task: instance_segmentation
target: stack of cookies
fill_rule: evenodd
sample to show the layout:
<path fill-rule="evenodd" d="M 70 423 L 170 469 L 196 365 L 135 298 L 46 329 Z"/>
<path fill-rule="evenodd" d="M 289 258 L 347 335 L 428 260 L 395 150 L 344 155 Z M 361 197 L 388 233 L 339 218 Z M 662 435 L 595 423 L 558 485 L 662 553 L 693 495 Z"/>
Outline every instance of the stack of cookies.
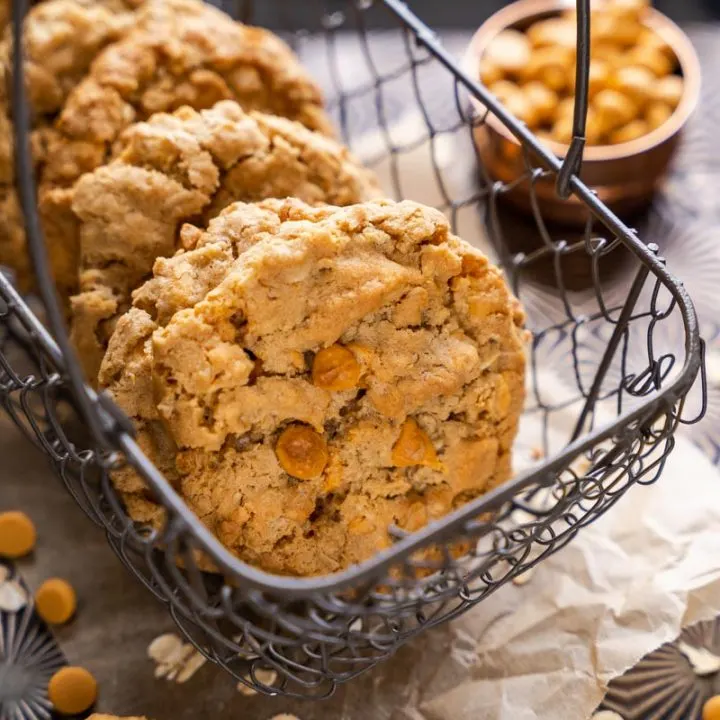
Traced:
<path fill-rule="evenodd" d="M 107 389 L 137 427 L 139 444 L 202 520 L 239 558 L 273 573 L 305 576 L 335 572 L 366 559 L 391 543 L 390 525 L 412 532 L 507 480 L 511 473 L 511 450 L 523 401 L 525 336 L 522 311 L 499 271 L 480 252 L 453 235 L 442 213 L 416 203 L 385 200 L 373 175 L 336 140 L 318 88 L 280 38 L 263 29 L 245 26 L 198 0 L 48 0 L 31 10 L 24 31 L 28 86 L 35 116 L 33 146 L 38 178 L 39 208 L 58 292 L 66 307 L 73 340 L 90 382 Z M 23 291 L 34 284 L 15 190 L 7 94 L 4 87 L 0 157 L 0 263 L 14 267 Z M 129 514 L 138 521 L 162 528 L 165 514 L 141 479 L 128 468 L 113 476 Z M 9 63 L 8 35 L 0 51 Z"/>

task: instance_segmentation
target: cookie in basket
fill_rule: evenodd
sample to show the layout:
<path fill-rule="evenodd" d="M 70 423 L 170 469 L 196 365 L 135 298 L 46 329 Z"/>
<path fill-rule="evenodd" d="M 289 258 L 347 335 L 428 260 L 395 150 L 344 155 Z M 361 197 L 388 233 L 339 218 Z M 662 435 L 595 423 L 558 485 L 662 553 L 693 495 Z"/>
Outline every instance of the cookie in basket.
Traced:
<path fill-rule="evenodd" d="M 212 108 L 199 112 L 185 106 L 172 114 L 159 113 L 146 122 L 130 126 L 118 139 L 116 160 L 81 177 L 72 191 L 73 225 L 65 231 L 79 248 L 79 294 L 71 298 L 71 335 L 89 378 L 94 382 L 117 317 L 130 306 L 131 292 L 150 276 L 155 258 L 171 256 L 178 248 L 179 230 L 184 222 L 200 217 L 210 219 L 235 200 L 251 201 L 293 195 L 309 203 L 345 205 L 377 197 L 379 192 L 374 175 L 359 164 L 346 148 L 330 138 L 287 119 L 257 112 L 245 113 L 235 101 L 222 101 Z M 186 235 L 184 242 L 193 242 L 191 233 Z"/>
<path fill-rule="evenodd" d="M 452 234 L 443 214 L 412 202 L 372 201 L 347 207 L 315 207 L 290 199 L 230 205 L 202 231 L 187 224 L 181 233 L 188 250 L 155 262 L 154 277 L 134 294 L 133 307 L 119 321 L 101 368 L 100 381 L 137 425 L 140 445 L 200 518 L 239 558 L 273 573 L 306 576 L 335 572 L 368 558 L 392 542 L 387 530 L 391 523 L 412 532 L 510 478 L 511 450 L 523 401 L 525 335 L 522 312 L 499 271 L 483 254 Z M 113 476 L 132 518 L 160 527 L 164 516 L 140 478 L 127 468 Z"/>
<path fill-rule="evenodd" d="M 205 109 L 224 99 L 235 99 L 247 110 L 259 110 L 297 120 L 312 129 L 331 135 L 331 126 L 323 110 L 321 93 L 289 48 L 270 31 L 243 25 L 201 0 L 144 0 L 135 12 L 112 12 L 120 5 L 119 1 L 88 5 L 87 0 L 49 0 L 32 9 L 24 26 L 28 91 L 36 118 L 32 146 L 38 173 L 39 208 L 55 280 L 63 301 L 77 290 L 77 246 L 73 244 L 75 219 L 70 206 L 72 185 L 83 174 L 110 161 L 115 143 L 125 127 L 159 112 L 171 112 L 184 105 Z M 0 263 L 15 269 L 21 289 L 32 288 L 32 270 L 26 250 L 21 213 L 13 185 L 11 130 L 8 109 L 8 86 L 0 91 L 2 105 L 0 161 Z M 10 66 L 10 37 L 7 29 L 1 55 L 6 66 Z"/>

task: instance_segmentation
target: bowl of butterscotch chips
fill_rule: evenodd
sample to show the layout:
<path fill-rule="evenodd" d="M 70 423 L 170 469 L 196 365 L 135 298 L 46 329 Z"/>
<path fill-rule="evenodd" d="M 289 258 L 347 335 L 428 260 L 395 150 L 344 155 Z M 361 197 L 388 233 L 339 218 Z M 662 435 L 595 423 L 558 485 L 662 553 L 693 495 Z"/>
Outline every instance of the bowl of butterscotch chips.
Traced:
<path fill-rule="evenodd" d="M 690 40 L 678 26 L 644 0 L 600 0 L 591 5 L 588 103 L 581 179 L 616 213 L 630 213 L 648 202 L 670 163 L 682 130 L 698 102 L 700 85 L 700 65 Z M 518 0 L 492 16 L 474 35 L 465 57 L 465 70 L 484 86 L 556 156 L 563 158 L 573 137 L 577 44 L 577 18 L 574 6 L 558 0 Z M 529 157 L 506 125 L 474 98 L 477 113 L 486 120 L 475 127 L 475 139 L 483 162 L 493 178 L 511 186 L 502 194 L 516 204 L 532 211 L 530 178 L 519 182 L 530 166 L 538 166 L 537 158 Z M 548 219 L 573 223 L 586 221 L 588 212 L 584 203 L 573 197 L 565 201 L 556 194 L 554 176 L 532 181 L 541 212 Z"/>

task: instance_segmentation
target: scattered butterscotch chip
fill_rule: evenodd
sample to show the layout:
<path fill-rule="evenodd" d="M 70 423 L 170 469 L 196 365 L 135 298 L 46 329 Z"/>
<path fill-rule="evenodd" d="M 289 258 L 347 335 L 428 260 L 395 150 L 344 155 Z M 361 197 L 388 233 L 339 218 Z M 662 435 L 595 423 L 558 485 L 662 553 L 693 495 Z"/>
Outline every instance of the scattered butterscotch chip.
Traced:
<path fill-rule="evenodd" d="M 672 108 L 666 103 L 660 101 L 656 101 L 648 104 L 645 110 L 645 119 L 650 129 L 652 130 L 659 127 L 667 121 L 671 116 L 673 112 Z"/>
<path fill-rule="evenodd" d="M 720 695 L 715 695 L 706 701 L 702 710 L 702 720 L 720 720 Z"/>
<path fill-rule="evenodd" d="M 648 125 L 644 120 L 636 119 L 615 130 L 610 134 L 609 139 L 612 144 L 618 144 L 631 141 L 639 138 L 647 134 L 650 129 Z"/>
<path fill-rule="evenodd" d="M 354 354 L 347 348 L 337 344 L 321 350 L 315 355 L 312 367 L 312 374 L 313 384 L 324 389 L 334 391 L 342 391 L 350 389 L 357 385 L 361 374 L 361 368 Z"/>
<path fill-rule="evenodd" d="M 83 667 L 72 666 L 62 668 L 51 677 L 48 687 L 48 697 L 54 708 L 59 713 L 65 715 L 75 715 L 86 711 L 95 703 L 97 696 L 97 683 L 93 675 Z"/>
<path fill-rule="evenodd" d="M 531 449 L 530 454 L 531 459 L 537 461 L 542 459 L 546 456 L 542 448 L 536 446 Z"/>
<path fill-rule="evenodd" d="M 501 70 L 512 74 L 522 71 L 530 59 L 530 43 L 524 34 L 516 30 L 509 29 L 501 32 L 489 43 L 484 55 Z"/>
<path fill-rule="evenodd" d="M 22 557 L 33 551 L 36 541 L 36 529 L 31 519 L 24 513 L 20 511 L 7 511 L 0 514 L 0 556 L 14 559 Z"/>
<path fill-rule="evenodd" d="M 682 78 L 676 75 L 670 75 L 656 81 L 652 89 L 652 96 L 654 100 L 665 102 L 672 108 L 676 108 L 679 103 L 683 93 L 683 83 Z"/>
<path fill-rule="evenodd" d="M 51 578 L 42 583 L 35 595 L 35 606 L 41 618 L 49 624 L 55 625 L 66 623 L 75 613 L 77 601 L 73 587 L 66 581 L 60 578 Z"/>
<path fill-rule="evenodd" d="M 442 467 L 431 441 L 427 434 L 418 424 L 414 418 L 408 418 L 402 425 L 398 439 L 392 448 L 392 462 L 395 467 L 407 467 L 421 465 L 438 469 Z"/>
<path fill-rule="evenodd" d="M 328 452 L 326 443 L 322 436 L 308 426 L 299 424 L 293 424 L 284 429 L 277 442 L 275 450 L 280 466 L 290 475 L 300 479 L 309 480 L 321 475 L 328 461 Z"/>

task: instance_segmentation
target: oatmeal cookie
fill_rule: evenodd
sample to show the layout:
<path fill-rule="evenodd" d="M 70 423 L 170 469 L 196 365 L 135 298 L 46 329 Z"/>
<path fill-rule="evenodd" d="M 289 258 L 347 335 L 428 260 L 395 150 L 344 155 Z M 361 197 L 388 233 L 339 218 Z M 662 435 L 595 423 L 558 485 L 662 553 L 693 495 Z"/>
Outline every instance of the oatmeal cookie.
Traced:
<path fill-rule="evenodd" d="M 90 379 L 94 382 L 117 317 L 129 308 L 131 292 L 150 276 L 155 258 L 171 256 L 178 248 L 178 230 L 184 222 L 203 216 L 207 221 L 232 202 L 295 196 L 306 202 L 346 205 L 379 196 L 374 175 L 362 167 L 343 145 L 286 118 L 255 112 L 246 113 L 234 101 L 224 101 L 201 113 L 184 106 L 173 114 L 159 114 L 126 130 L 117 144 L 117 160 L 81 177 L 72 192 L 72 224 L 64 233 L 79 247 L 80 293 L 71 300 L 71 335 Z"/>
<path fill-rule="evenodd" d="M 115 144 L 125 128 L 158 112 L 171 112 L 186 104 L 197 109 L 209 108 L 224 98 L 238 101 L 247 110 L 257 110 L 293 119 L 312 129 L 331 135 L 331 126 L 322 106 L 322 95 L 289 48 L 269 31 L 240 24 L 201 0 L 145 0 L 134 13 L 114 12 L 103 4 L 86 6 L 84 0 L 51 0 L 34 8 L 24 30 L 28 47 L 28 88 L 37 114 L 34 145 L 39 184 L 39 207 L 48 246 L 59 259 L 52 267 L 60 294 L 64 300 L 77 291 L 77 247 L 70 240 L 74 226 L 69 190 L 81 175 L 107 163 L 113 157 Z M 15 211 L 11 221 L 0 220 L 0 262 L 16 269 L 23 290 L 31 286 L 32 271 L 25 250 L 24 234 Z M 0 178 L 4 184 L 0 201 L 17 209 L 17 199 L 13 197 L 10 133 L 6 132 L 6 147 L 0 147 Z M 1 122 L 9 129 L 7 111 Z"/>
<path fill-rule="evenodd" d="M 274 573 L 304 576 L 333 572 L 365 559 L 390 544 L 389 524 L 414 531 L 509 478 L 512 448 L 524 395 L 524 315 L 499 272 L 481 252 L 451 234 L 443 214 L 412 202 L 372 201 L 348 207 L 313 207 L 291 199 L 229 205 L 204 232 L 187 224 L 181 234 L 189 249 L 155 263 L 154 277 L 135 293 L 132 308 L 119 321 L 101 368 L 100 381 L 137 425 L 140 444 L 203 521 L 239 558 Z M 160 526 L 163 515 L 133 471 L 122 471 L 113 477 L 133 518 Z"/>

